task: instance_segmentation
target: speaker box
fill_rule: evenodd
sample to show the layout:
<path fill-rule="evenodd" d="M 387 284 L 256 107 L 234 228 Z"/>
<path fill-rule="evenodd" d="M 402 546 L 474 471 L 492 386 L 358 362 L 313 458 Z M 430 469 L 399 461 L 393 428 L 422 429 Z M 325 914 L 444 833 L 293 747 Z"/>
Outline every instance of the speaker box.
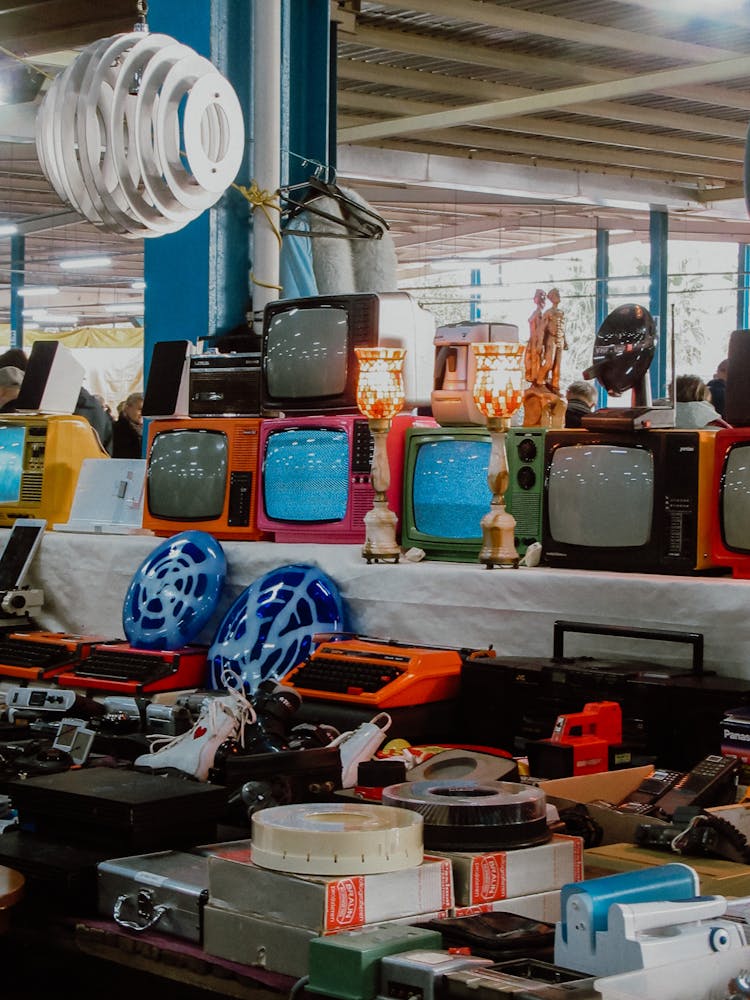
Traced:
<path fill-rule="evenodd" d="M 534 542 L 541 542 L 542 532 L 542 514 L 544 463 L 545 428 L 509 428 L 506 437 L 506 450 L 509 474 L 509 484 L 505 496 L 505 507 L 516 520 L 515 543 L 519 555 L 524 555 L 528 547 Z"/>
<path fill-rule="evenodd" d="M 189 416 L 189 360 L 194 350 L 194 345 L 189 340 L 160 341 L 154 344 L 144 397 L 142 412 L 144 417 L 159 417 L 163 418 Z"/>
<path fill-rule="evenodd" d="M 732 426 L 739 427 L 750 426 L 750 330 L 734 330 L 730 337 L 728 353 L 728 369 L 726 383 L 725 406 L 725 418 Z"/>
<path fill-rule="evenodd" d="M 54 414 L 72 414 L 76 407 L 86 370 L 75 358 L 68 348 L 55 341 L 37 341 L 33 344 L 16 403 L 16 410 L 20 412 L 40 412 Z"/>

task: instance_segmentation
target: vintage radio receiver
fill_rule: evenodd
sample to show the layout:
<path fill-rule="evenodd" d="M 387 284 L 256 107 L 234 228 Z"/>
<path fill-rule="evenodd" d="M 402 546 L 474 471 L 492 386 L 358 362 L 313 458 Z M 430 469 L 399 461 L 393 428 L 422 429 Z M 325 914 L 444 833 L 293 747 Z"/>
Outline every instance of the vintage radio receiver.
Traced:
<path fill-rule="evenodd" d="M 305 699 L 320 699 L 388 709 L 449 700 L 459 694 L 462 655 L 456 650 L 412 646 L 379 639 L 357 637 L 321 642 L 307 660 L 293 669 L 280 683 L 294 687 Z"/>
<path fill-rule="evenodd" d="M 261 403 L 261 353 L 214 354 L 207 353 L 194 355 L 190 358 L 189 379 L 189 416 L 259 416 Z"/>

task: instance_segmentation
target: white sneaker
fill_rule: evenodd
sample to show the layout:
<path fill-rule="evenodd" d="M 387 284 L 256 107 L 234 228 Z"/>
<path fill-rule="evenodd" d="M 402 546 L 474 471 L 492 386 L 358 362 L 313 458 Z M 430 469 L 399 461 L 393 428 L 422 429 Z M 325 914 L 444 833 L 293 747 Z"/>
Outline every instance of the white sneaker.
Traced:
<path fill-rule="evenodd" d="M 227 739 L 238 739 L 244 746 L 244 729 L 246 724 L 255 720 L 255 713 L 251 704 L 241 691 L 232 688 L 226 695 L 208 698 L 204 701 L 197 721 L 191 730 L 176 737 L 157 737 L 153 740 L 151 752 L 139 756 L 133 764 L 137 767 L 149 767 L 153 769 L 174 768 L 194 776 L 201 781 L 207 781 L 209 770 L 213 764 L 217 748 Z"/>

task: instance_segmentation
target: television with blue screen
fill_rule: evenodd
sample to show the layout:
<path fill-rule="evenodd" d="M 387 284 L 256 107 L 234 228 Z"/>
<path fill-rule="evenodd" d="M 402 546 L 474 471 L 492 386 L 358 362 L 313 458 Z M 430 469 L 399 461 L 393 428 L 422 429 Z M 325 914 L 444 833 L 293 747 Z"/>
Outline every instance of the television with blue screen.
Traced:
<path fill-rule="evenodd" d="M 547 565 L 580 569 L 684 574 L 716 567 L 710 552 L 711 499 L 716 431 L 667 429 L 602 431 L 570 430 L 548 430 L 545 437 L 542 558 Z"/>
<path fill-rule="evenodd" d="M 373 507 L 374 493 L 370 476 L 373 444 L 367 420 L 353 413 L 302 417 L 270 418 L 263 421 L 260 437 L 261 472 L 258 501 L 258 526 L 279 541 L 363 544 L 365 536 L 364 516 Z M 433 418 L 399 414 L 394 418 L 387 439 L 387 447 L 391 479 L 387 497 L 389 508 L 400 518 L 405 429 L 415 425 L 435 427 Z"/>
<path fill-rule="evenodd" d="M 79 473 L 85 458 L 104 459 L 108 456 L 88 421 L 80 416 L 68 414 L 45 415 L 35 414 L 8 414 L 0 417 L 0 526 L 12 526 L 18 518 L 45 519 L 50 530 L 55 521 L 67 521 L 73 501 Z"/>
<path fill-rule="evenodd" d="M 149 422 L 143 526 L 158 535 L 167 536 L 193 528 L 205 531 L 220 539 L 257 540 L 263 537 L 256 520 L 256 489 L 259 433 L 262 422 L 259 418 L 225 417 L 157 419 Z"/>
<path fill-rule="evenodd" d="M 491 445 L 489 431 L 478 425 L 407 429 L 404 462 L 404 484 L 401 545 L 405 548 L 415 547 L 424 550 L 427 557 L 452 561 L 475 561 L 482 545 L 481 519 L 489 509 L 492 497 L 487 481 Z"/>
<path fill-rule="evenodd" d="M 268 415 L 295 416 L 357 412 L 356 396 L 358 369 L 355 351 L 358 347 L 396 347 L 406 349 L 403 373 L 406 409 L 429 405 L 432 390 L 435 320 L 433 315 L 420 307 L 416 300 L 405 292 L 389 292 L 307 297 L 274 301 L 265 306 L 262 337 L 262 412 Z"/>

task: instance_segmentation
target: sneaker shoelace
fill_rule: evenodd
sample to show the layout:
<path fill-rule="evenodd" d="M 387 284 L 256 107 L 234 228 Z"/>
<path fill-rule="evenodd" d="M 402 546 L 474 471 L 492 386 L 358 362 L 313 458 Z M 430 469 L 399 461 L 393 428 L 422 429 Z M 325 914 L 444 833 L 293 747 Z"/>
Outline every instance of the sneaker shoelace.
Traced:
<path fill-rule="evenodd" d="M 203 726 L 210 731 L 216 731 L 219 726 L 221 714 L 232 716 L 236 724 L 233 731 L 227 738 L 237 737 L 244 748 L 244 735 L 246 725 L 255 721 L 256 715 L 252 704 L 242 691 L 236 688 L 229 688 L 225 696 L 208 699 L 204 702 L 196 722 L 190 730 L 176 736 L 149 735 L 150 753 L 160 753 L 191 737 L 198 728 Z"/>

